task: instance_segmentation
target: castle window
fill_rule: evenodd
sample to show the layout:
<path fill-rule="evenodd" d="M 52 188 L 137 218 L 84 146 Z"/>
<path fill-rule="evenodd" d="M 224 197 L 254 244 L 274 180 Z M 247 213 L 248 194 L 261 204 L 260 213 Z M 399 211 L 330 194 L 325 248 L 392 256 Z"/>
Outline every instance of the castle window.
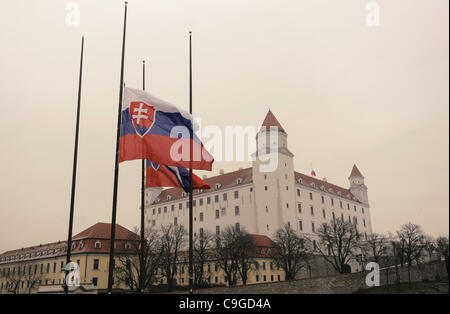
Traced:
<path fill-rule="evenodd" d="M 216 228 L 216 236 L 219 236 L 220 234 L 220 226 L 217 225 Z M 215 265 L 216 267 L 216 272 L 217 270 L 217 265 Z"/>
<path fill-rule="evenodd" d="M 266 192 L 268 190 L 268 186 L 266 186 L 264 188 Z"/>
<path fill-rule="evenodd" d="M 182 193 L 182 197 L 184 197 L 188 194 L 187 193 L 183 191 Z"/>
<path fill-rule="evenodd" d="M 315 188 L 315 183 L 312 182 L 310 185 L 311 185 L 311 187 Z"/>
<path fill-rule="evenodd" d="M 236 206 L 235 209 L 235 216 L 239 216 L 240 215 L 240 211 L 239 206 Z"/>
<path fill-rule="evenodd" d="M 215 195 L 215 201 L 216 203 L 219 202 L 219 195 Z"/>
<path fill-rule="evenodd" d="M 343 208 L 343 204 L 341 200 L 340 203 L 340 208 Z"/>
<path fill-rule="evenodd" d="M 211 204 L 211 198 L 209 197 L 207 197 L 207 204 Z"/>
<path fill-rule="evenodd" d="M 312 206 L 310 206 L 311 216 L 314 216 L 314 207 Z"/>
<path fill-rule="evenodd" d="M 313 195 L 311 191 L 309 194 L 310 201 L 311 200 L 313 200 Z"/>
<path fill-rule="evenodd" d="M 164 213 L 167 213 L 167 206 L 164 206 Z"/>
<path fill-rule="evenodd" d="M 152 210 L 153 215 L 155 215 L 156 211 L 154 207 Z"/>
<path fill-rule="evenodd" d="M 124 246 L 126 250 L 130 249 L 131 246 L 129 242 L 126 242 Z"/>
<path fill-rule="evenodd" d="M 240 178 L 237 179 L 237 184 L 241 184 L 242 183 L 242 179 Z"/>
<path fill-rule="evenodd" d="M 203 204 L 203 198 L 199 199 L 199 205 L 202 206 Z"/>
<path fill-rule="evenodd" d="M 221 216 L 226 216 L 226 208 L 221 208 Z"/>
<path fill-rule="evenodd" d="M 239 232 L 240 232 L 240 223 L 236 223 L 235 226 L 236 231 Z"/>
<path fill-rule="evenodd" d="M 220 183 L 216 183 L 215 188 L 218 189 L 222 186 L 221 185 Z"/>
<path fill-rule="evenodd" d="M 179 210 L 181 210 L 183 206 L 183 203 L 179 203 Z"/>
<path fill-rule="evenodd" d="M 362 214 L 364 214 L 364 208 L 360 208 L 362 209 Z"/>
<path fill-rule="evenodd" d="M 204 214 L 202 211 L 200 214 L 200 218 L 199 218 L 201 222 L 204 220 Z"/>
<path fill-rule="evenodd" d="M 298 203 L 298 213 L 301 214 L 302 212 L 302 204 L 300 203 Z"/>
<path fill-rule="evenodd" d="M 357 210 L 356 204 L 354 207 L 354 211 L 356 212 Z"/>
<path fill-rule="evenodd" d="M 80 241 L 79 246 L 80 251 L 82 248 L 83 250 L 84 244 L 84 242 L 82 241 Z"/>
<path fill-rule="evenodd" d="M 297 196 L 301 197 L 300 196 L 300 189 L 297 189 Z"/>
<path fill-rule="evenodd" d="M 321 197 L 322 204 L 326 203 L 325 202 L 325 199 L 323 195 Z"/>
<path fill-rule="evenodd" d="M 178 223 L 177 217 L 174 217 L 174 225 L 176 226 Z"/>
<path fill-rule="evenodd" d="M 216 219 L 219 219 L 220 217 L 220 212 L 221 211 L 217 210 L 216 209 L 215 214 Z"/>
<path fill-rule="evenodd" d="M 331 198 L 331 206 L 334 206 L 334 200 L 335 199 Z"/>
<path fill-rule="evenodd" d="M 302 231 L 303 231 L 303 225 L 302 220 L 299 220 L 299 230 Z"/>
<path fill-rule="evenodd" d="M 175 206 L 173 203 L 171 206 L 171 211 L 173 212 L 175 210 Z"/>
<path fill-rule="evenodd" d="M 170 200 L 171 199 L 171 195 L 167 195 L 167 200 Z"/>
<path fill-rule="evenodd" d="M 234 191 L 234 198 L 237 199 L 239 198 L 239 191 Z"/>
<path fill-rule="evenodd" d="M 227 193 L 224 193 L 223 196 L 223 201 L 226 201 L 227 199 Z"/>
<path fill-rule="evenodd" d="M 323 214 L 323 218 L 326 219 L 326 211 L 327 210 L 323 209 L 322 214 Z"/>
<path fill-rule="evenodd" d="M 96 241 L 94 246 L 95 246 L 96 249 L 101 249 L 101 242 L 100 241 Z"/>

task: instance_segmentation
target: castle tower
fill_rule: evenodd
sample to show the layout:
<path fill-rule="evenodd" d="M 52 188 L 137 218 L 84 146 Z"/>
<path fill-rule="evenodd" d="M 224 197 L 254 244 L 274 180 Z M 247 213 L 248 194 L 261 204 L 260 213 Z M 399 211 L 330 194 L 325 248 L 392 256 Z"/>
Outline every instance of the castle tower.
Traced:
<path fill-rule="evenodd" d="M 364 182 L 364 177 L 359 170 L 355 164 L 354 164 L 350 175 L 348 179 L 349 179 L 350 185 L 350 192 L 361 202 L 365 204 L 368 204 L 368 195 L 367 190 L 368 190 Z"/>
<path fill-rule="evenodd" d="M 289 151 L 287 141 L 287 133 L 270 110 L 269 110 L 256 137 L 257 145 L 257 150 L 254 155 L 255 159 L 253 163 L 253 180 L 255 188 L 255 206 L 256 232 L 262 234 L 270 236 L 287 221 L 295 222 L 294 211 L 295 213 L 295 193 L 294 195 L 295 183 L 293 161 L 294 155 Z M 270 128 L 277 127 L 276 131 Z"/>

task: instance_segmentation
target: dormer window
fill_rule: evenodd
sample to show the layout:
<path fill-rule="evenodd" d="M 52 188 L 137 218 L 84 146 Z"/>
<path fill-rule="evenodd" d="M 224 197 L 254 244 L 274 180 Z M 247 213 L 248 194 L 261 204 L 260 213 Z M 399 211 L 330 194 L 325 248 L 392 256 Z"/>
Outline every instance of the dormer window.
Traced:
<path fill-rule="evenodd" d="M 79 246 L 80 251 L 82 248 L 83 250 L 84 244 L 84 242 L 82 241 L 80 241 Z"/>
<path fill-rule="evenodd" d="M 96 241 L 94 245 L 95 247 L 95 249 L 101 249 L 101 242 L 100 241 Z"/>
<path fill-rule="evenodd" d="M 325 186 L 322 185 L 320 188 L 321 190 L 325 191 Z"/>
<path fill-rule="evenodd" d="M 126 242 L 125 244 L 125 248 L 126 250 L 130 249 L 131 246 L 129 242 Z"/>
<path fill-rule="evenodd" d="M 168 201 L 171 200 L 172 196 L 171 195 L 167 195 L 167 199 Z"/>
<path fill-rule="evenodd" d="M 312 182 L 310 185 L 311 185 L 311 187 L 315 188 L 315 183 Z"/>
<path fill-rule="evenodd" d="M 242 179 L 240 178 L 237 179 L 237 184 L 241 184 L 242 183 Z"/>
<path fill-rule="evenodd" d="M 186 195 L 186 192 L 182 192 L 182 197 L 186 197 L 187 193 Z"/>
<path fill-rule="evenodd" d="M 303 182 L 301 178 L 300 177 L 297 181 L 299 182 L 297 183 L 303 184 Z"/>
<path fill-rule="evenodd" d="M 331 188 L 329 188 L 328 191 L 329 193 L 333 193 L 333 189 Z"/>
<path fill-rule="evenodd" d="M 216 183 L 215 188 L 218 189 L 222 186 L 221 185 L 220 183 Z"/>

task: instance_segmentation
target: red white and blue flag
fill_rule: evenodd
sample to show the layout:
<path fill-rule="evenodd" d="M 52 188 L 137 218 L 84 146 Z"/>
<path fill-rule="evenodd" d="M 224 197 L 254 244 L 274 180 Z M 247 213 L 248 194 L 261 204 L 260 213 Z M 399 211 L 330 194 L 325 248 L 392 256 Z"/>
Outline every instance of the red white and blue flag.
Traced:
<path fill-rule="evenodd" d="M 155 163 L 170 166 L 206 170 L 211 170 L 214 160 L 212 156 L 204 147 L 201 141 L 195 134 L 193 128 L 193 119 L 192 115 L 163 100 L 157 98 L 141 90 L 130 88 L 124 88 L 124 96 L 122 110 L 119 162 L 141 159 L 150 159 Z M 190 150 L 191 144 L 193 149 L 191 162 L 190 158 Z M 178 131 L 172 133 L 173 129 Z"/>
<path fill-rule="evenodd" d="M 186 168 L 182 168 L 169 166 L 153 163 L 148 158 L 146 161 L 146 187 L 180 187 L 186 192 L 190 192 L 190 183 L 189 172 Z M 199 177 L 193 173 L 193 189 L 209 189 L 210 187 L 206 182 Z"/>
<path fill-rule="evenodd" d="M 316 176 L 316 174 L 315 170 L 311 170 L 311 176 Z"/>

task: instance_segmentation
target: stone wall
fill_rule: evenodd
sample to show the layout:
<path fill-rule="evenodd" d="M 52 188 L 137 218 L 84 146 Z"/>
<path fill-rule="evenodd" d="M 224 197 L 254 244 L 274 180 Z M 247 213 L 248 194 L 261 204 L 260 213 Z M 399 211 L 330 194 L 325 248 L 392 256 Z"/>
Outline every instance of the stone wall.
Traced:
<path fill-rule="evenodd" d="M 334 275 L 288 281 L 270 283 L 256 284 L 244 286 L 211 288 L 196 290 L 195 293 L 202 294 L 309 294 L 327 294 L 338 293 L 342 294 L 351 293 L 361 289 L 368 288 L 365 282 L 368 271 L 361 272 L 346 274 Z M 415 266 L 411 266 L 411 281 L 435 280 L 438 275 L 441 278 L 448 276 L 444 262 L 433 262 L 428 264 Z M 407 266 L 402 268 L 398 267 L 398 273 L 393 267 L 380 270 L 380 281 L 381 285 L 385 285 L 389 281 L 390 284 L 395 283 L 396 277 L 400 277 L 400 282 L 408 282 L 408 277 Z"/>

